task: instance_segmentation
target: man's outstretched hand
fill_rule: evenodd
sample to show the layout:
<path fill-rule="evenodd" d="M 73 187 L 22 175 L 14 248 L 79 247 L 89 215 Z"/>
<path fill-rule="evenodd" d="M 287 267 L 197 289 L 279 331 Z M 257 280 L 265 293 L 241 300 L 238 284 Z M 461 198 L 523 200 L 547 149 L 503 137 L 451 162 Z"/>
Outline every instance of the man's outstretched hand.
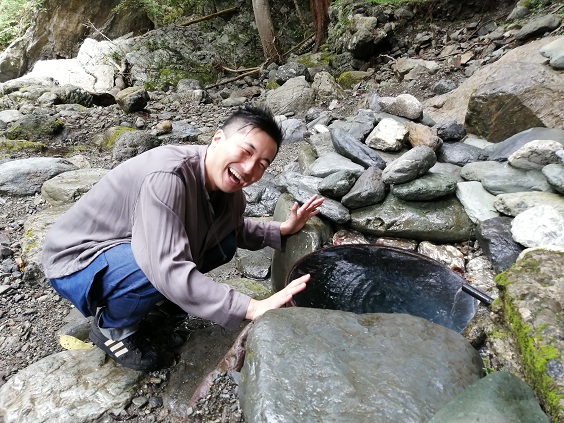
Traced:
<path fill-rule="evenodd" d="M 310 275 L 308 274 L 291 281 L 285 288 L 266 299 L 258 301 L 253 299 L 252 298 L 249 304 L 246 315 L 246 319 L 250 320 L 254 320 L 269 310 L 279 308 L 286 304 L 292 299 L 293 295 L 305 289 L 307 281 L 310 279 Z"/>
<path fill-rule="evenodd" d="M 319 208 L 324 201 L 323 197 L 319 198 L 314 194 L 310 199 L 303 203 L 303 205 L 299 208 L 298 202 L 294 203 L 287 220 L 281 224 L 280 229 L 281 235 L 289 235 L 297 232 L 302 229 L 309 219 L 320 212 Z"/>

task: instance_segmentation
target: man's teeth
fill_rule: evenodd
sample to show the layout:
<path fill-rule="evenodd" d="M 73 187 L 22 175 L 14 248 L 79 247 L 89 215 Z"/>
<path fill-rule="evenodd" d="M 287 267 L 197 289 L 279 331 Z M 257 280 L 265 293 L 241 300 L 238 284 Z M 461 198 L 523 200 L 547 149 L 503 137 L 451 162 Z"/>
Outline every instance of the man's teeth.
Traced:
<path fill-rule="evenodd" d="M 238 181 L 242 180 L 242 176 L 235 171 L 234 169 L 230 168 L 229 167 L 229 171 L 234 178 Z"/>

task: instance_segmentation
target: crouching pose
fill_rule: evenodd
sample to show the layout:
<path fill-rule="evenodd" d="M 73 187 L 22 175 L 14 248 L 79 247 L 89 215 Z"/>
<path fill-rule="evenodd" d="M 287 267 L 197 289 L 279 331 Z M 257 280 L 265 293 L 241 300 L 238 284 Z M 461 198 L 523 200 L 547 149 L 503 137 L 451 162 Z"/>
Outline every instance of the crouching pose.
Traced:
<path fill-rule="evenodd" d="M 262 301 L 257 301 L 209 278 L 204 273 L 231 260 L 237 248 L 258 249 L 268 246 L 281 250 L 281 237 L 299 231 L 311 217 L 317 214 L 323 199 L 314 196 L 300 207 L 295 203 L 286 222 L 257 222 L 243 217 L 246 202 L 242 189 L 260 179 L 277 154 L 282 138 L 281 130 L 268 110 L 247 105 L 233 113 L 216 132 L 209 146 L 190 145 L 158 147 L 122 163 L 105 176 L 55 223 L 46 236 L 43 254 L 45 272 L 55 290 L 70 301 L 86 316 L 95 316 L 90 332 L 91 340 L 117 362 L 126 367 L 146 371 L 158 369 L 160 365 L 157 349 L 138 331 L 140 322 L 158 302 L 168 299 L 190 314 L 211 320 L 233 330 L 244 319 L 254 320 L 268 310 L 280 307 L 305 288 L 309 275 L 296 279 L 281 291 Z"/>

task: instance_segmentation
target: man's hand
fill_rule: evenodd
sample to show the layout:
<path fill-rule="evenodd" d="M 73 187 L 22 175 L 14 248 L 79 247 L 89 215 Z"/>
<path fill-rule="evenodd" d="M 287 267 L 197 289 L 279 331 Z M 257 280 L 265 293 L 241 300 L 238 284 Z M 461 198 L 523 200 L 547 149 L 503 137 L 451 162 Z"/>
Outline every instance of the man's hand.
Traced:
<path fill-rule="evenodd" d="M 297 232 L 302 229 L 308 220 L 320 212 L 319 208 L 324 201 L 324 197 L 318 198 L 315 194 L 300 207 L 296 201 L 293 206 L 290 212 L 290 215 L 286 221 L 281 224 L 280 229 L 281 235 L 289 235 Z"/>
<path fill-rule="evenodd" d="M 290 282 L 285 288 L 266 299 L 258 301 L 253 299 L 250 301 L 245 318 L 249 320 L 254 320 L 269 310 L 279 308 L 286 304 L 292 299 L 293 295 L 305 289 L 306 283 L 310 279 L 310 275 L 307 274 Z"/>

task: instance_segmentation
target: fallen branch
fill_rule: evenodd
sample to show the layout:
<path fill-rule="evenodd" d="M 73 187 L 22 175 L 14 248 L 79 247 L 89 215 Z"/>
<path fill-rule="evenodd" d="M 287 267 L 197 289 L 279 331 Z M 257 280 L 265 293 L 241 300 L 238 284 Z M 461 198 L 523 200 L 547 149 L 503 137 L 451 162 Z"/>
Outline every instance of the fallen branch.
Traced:
<path fill-rule="evenodd" d="M 261 71 L 262 67 L 258 67 L 253 69 L 239 75 L 235 77 L 227 79 L 211 85 L 206 86 L 205 89 L 209 89 L 217 87 L 243 78 L 250 75 L 257 73 Z"/>
<path fill-rule="evenodd" d="M 234 7 L 227 9 L 199 18 L 180 23 L 177 25 L 182 26 L 186 26 L 190 25 L 207 20 L 220 16 L 224 14 L 233 13 L 238 11 L 238 7 Z"/>

